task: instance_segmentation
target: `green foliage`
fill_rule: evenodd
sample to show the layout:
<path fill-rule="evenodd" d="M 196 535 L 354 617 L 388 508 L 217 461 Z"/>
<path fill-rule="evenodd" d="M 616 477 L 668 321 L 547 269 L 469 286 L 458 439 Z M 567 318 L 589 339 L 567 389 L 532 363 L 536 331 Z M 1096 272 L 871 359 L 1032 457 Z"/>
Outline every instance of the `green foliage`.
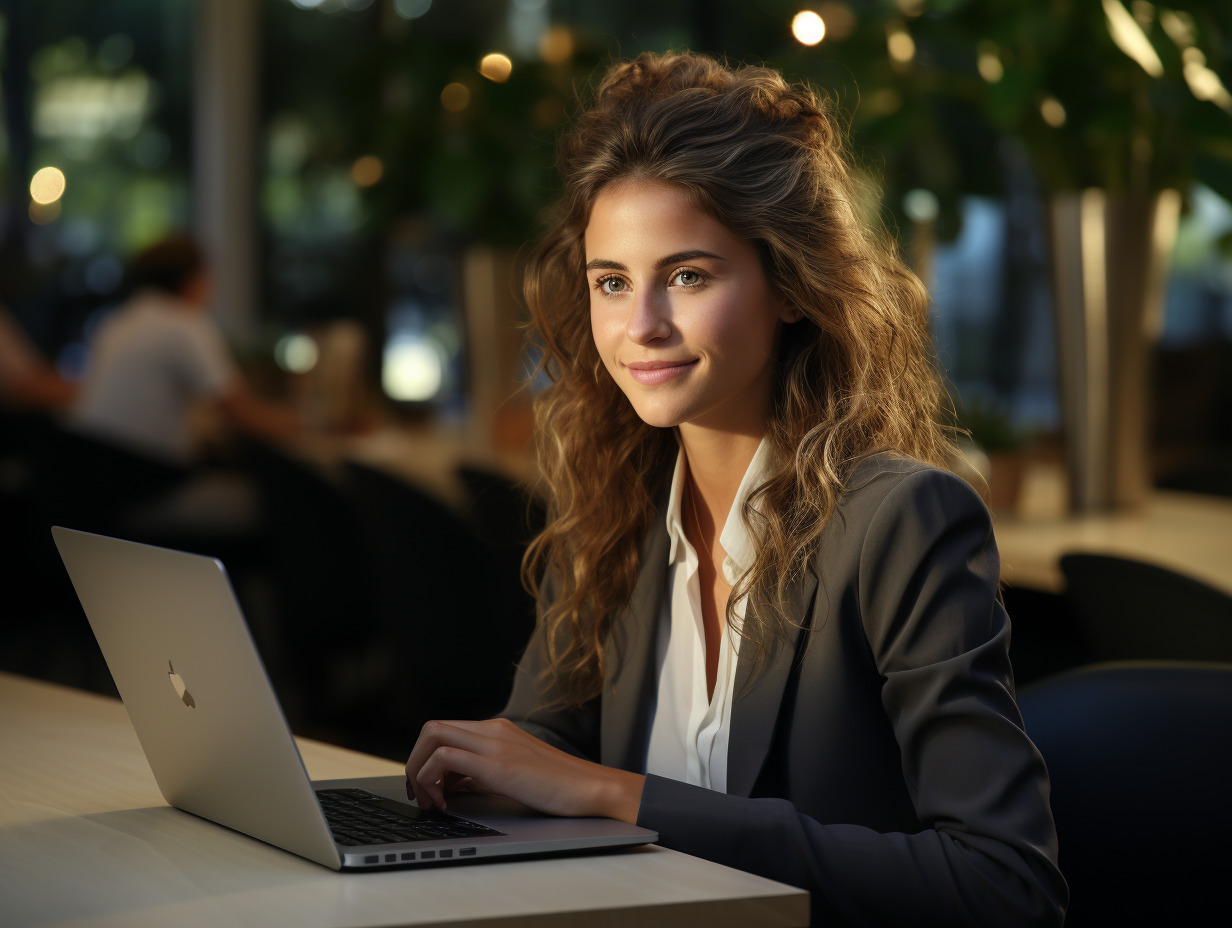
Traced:
<path fill-rule="evenodd" d="M 785 51 L 776 63 L 830 90 L 851 112 L 854 147 L 884 181 L 887 207 L 902 228 L 901 196 L 914 187 L 925 187 L 941 199 L 937 235 L 944 239 L 956 232 L 956 200 L 963 195 L 1000 196 L 1004 187 L 1001 147 L 1005 142 L 1025 149 L 1045 193 L 1100 187 L 1112 192 L 1148 194 L 1168 187 L 1186 192 L 1196 180 L 1232 200 L 1232 108 L 1197 98 L 1185 76 L 1186 58 L 1201 61 L 1228 86 L 1232 36 L 1232 4 L 1222 0 L 1180 0 L 1163 5 L 1124 0 L 1163 65 L 1162 75 L 1152 77 L 1112 39 L 1102 0 L 925 0 L 914 17 L 903 14 L 898 3 L 850 3 L 860 18 L 855 33 L 841 41 Z M 909 62 L 893 62 L 887 52 L 887 30 L 902 29 L 914 41 L 915 53 Z M 1052 126 L 1042 112 L 1048 100 L 1064 108 L 1064 123 Z M 1183 23 L 1189 35 L 1178 40 L 1176 22 Z"/>
<path fill-rule="evenodd" d="M 914 6 L 886 0 L 845 0 L 855 27 L 808 48 L 793 41 L 787 24 L 800 5 L 781 0 L 749 5 L 727 0 L 704 6 L 661 1 L 620 9 L 580 5 L 567 20 L 579 48 L 561 65 L 517 58 L 510 81 L 498 85 L 479 76 L 476 66 L 500 29 L 480 24 L 429 35 L 416 21 L 402 29 L 372 28 L 343 37 L 361 18 L 305 16 L 285 4 L 270 32 L 274 50 L 293 58 L 323 39 L 295 30 L 334 30 L 330 56 L 293 66 L 298 80 L 280 83 L 300 114 L 310 114 L 319 164 L 375 154 L 387 165 L 386 178 L 363 193 L 367 220 L 374 229 L 409 213 L 429 219 L 457 239 L 516 245 L 533 236 L 555 192 L 554 141 L 567 110 L 609 57 L 682 42 L 739 61 L 769 64 L 828 93 L 847 114 L 856 159 L 884 185 L 892 226 L 910 227 L 901 210 L 902 196 L 915 187 L 927 188 L 941 200 L 936 232 L 943 239 L 956 231 L 960 195 L 999 196 L 1005 185 L 1000 147 L 1006 139 L 1026 150 L 1046 192 L 1097 186 L 1116 192 L 1149 192 L 1201 181 L 1232 200 L 1232 113 L 1194 95 L 1184 77 L 1184 55 L 1199 54 L 1214 74 L 1226 75 L 1232 46 L 1232 5 L 1224 0 L 1181 0 L 1162 6 L 1125 0 L 1163 64 L 1162 76 L 1151 77 L 1111 39 L 1102 0 L 926 0 Z M 453 80 L 471 89 L 471 103 L 458 114 L 443 109 L 439 90 Z M 894 61 L 886 37 L 896 30 L 911 37 L 916 52 L 908 61 Z M 1040 109 L 1050 99 L 1064 107 L 1065 123 L 1051 126 Z M 1191 37 L 1179 42 L 1162 23 L 1178 12 Z M 270 100 L 271 111 L 291 101 Z"/>
<path fill-rule="evenodd" d="M 1043 186 L 1051 192 L 1097 186 L 1115 193 L 1148 193 L 1169 188 L 1185 190 L 1197 179 L 1229 197 L 1232 189 L 1219 171 L 1207 171 L 1211 161 L 1232 143 L 1232 107 L 1197 98 L 1184 73 L 1195 57 L 1215 74 L 1227 74 L 1228 43 L 1232 40 L 1232 7 L 1223 2 L 1184 2 L 1158 6 L 1145 2 L 1124 4 L 1162 65 L 1162 73 L 1152 76 L 1114 41 L 1103 4 L 1094 0 L 969 0 L 951 5 L 953 14 L 934 18 L 929 28 L 964 37 L 969 63 L 959 67 L 953 58 L 942 66 L 949 94 L 971 99 L 993 129 L 1020 142 L 1029 151 Z M 980 77 L 977 65 L 981 53 L 995 58 L 1005 72 L 998 81 Z M 1064 108 L 1064 124 L 1050 124 L 1041 110 L 1050 99 Z"/>

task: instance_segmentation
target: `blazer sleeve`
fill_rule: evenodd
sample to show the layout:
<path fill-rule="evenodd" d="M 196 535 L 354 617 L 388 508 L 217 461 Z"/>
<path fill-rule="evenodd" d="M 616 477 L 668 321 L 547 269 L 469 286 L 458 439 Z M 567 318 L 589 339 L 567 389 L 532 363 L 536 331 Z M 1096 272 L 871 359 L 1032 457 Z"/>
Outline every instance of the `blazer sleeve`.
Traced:
<path fill-rule="evenodd" d="M 542 604 L 553 602 L 556 594 L 554 577 L 549 573 L 542 584 L 540 599 L 540 616 L 530 641 L 517 668 L 509 701 L 499 716 L 510 720 L 539 739 L 571 754 L 598 762 L 600 754 L 599 739 L 599 708 L 597 699 L 576 708 L 555 708 L 557 694 L 550 676 L 544 676 L 548 666 L 546 633 L 542 618 Z"/>
<path fill-rule="evenodd" d="M 1060 925 L 1069 893 L 1056 865 L 1057 841 L 1048 802 L 1048 780 L 1042 759 L 1025 734 L 1015 701 L 1008 655 L 1009 622 L 997 595 L 999 568 L 988 511 L 967 484 L 944 471 L 925 469 L 906 474 L 877 504 L 861 538 L 846 535 L 847 543 L 860 545 L 856 596 L 864 629 L 881 681 L 882 703 L 900 748 L 903 776 L 923 831 L 885 834 L 853 823 L 818 821 L 799 813 L 789 798 L 750 798 L 728 795 L 648 775 L 637 824 L 659 831 L 664 845 L 810 890 L 814 924 L 923 925 Z"/>

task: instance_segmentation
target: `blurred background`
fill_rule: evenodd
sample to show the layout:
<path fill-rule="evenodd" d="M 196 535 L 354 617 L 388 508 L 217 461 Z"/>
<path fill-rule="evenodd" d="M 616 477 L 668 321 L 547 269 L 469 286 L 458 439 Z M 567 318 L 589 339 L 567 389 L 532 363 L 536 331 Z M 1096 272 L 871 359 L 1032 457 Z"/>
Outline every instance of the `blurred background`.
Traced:
<path fill-rule="evenodd" d="M 844 114 L 871 217 L 880 217 L 931 291 L 938 357 L 968 439 L 959 468 L 983 491 L 997 516 L 1021 682 L 1100 656 L 1068 597 L 1059 556 L 1077 546 L 1158 561 L 1230 592 L 1232 450 L 1232 7 L 1220 1 L 840 0 L 819 3 L 662 0 L 1 0 L 0 14 L 0 359 L 4 668 L 107 690 L 110 684 L 46 533 L 51 520 L 223 556 L 296 729 L 398 757 L 442 696 L 434 652 L 479 639 L 492 645 L 475 663 L 466 705 L 447 692 L 449 714 L 495 712 L 532 618 L 516 562 L 542 516 L 529 447 L 535 349 L 527 343 L 515 272 L 527 246 L 544 230 L 555 193 L 554 144 L 578 98 L 612 58 L 681 47 L 774 66 L 829 93 Z M 201 248 L 209 281 L 206 305 L 248 404 L 239 412 L 213 392 L 191 397 L 192 458 L 168 461 L 78 424 L 98 335 L 134 295 L 133 257 L 169 236 L 190 234 Z M 457 566 L 481 559 L 494 579 L 476 591 Z"/>
<path fill-rule="evenodd" d="M 775 67 L 826 92 L 843 114 L 869 220 L 882 222 L 930 290 L 937 354 L 965 440 L 954 464 L 993 509 L 1021 710 L 1050 767 L 1063 867 L 1075 894 L 1067 924 L 1216 923 L 1228 861 L 1232 600 L 1232 3 L 1212 0 L 758 0 L 0 0 L 0 669 L 108 693 L 116 692 L 47 531 L 55 523 L 222 557 L 294 732 L 402 760 L 424 720 L 499 712 L 534 615 L 518 576 L 520 556 L 545 517 L 530 450 L 535 358 L 518 295 L 518 264 L 550 219 L 555 142 L 578 99 L 612 58 L 682 47 Z"/>

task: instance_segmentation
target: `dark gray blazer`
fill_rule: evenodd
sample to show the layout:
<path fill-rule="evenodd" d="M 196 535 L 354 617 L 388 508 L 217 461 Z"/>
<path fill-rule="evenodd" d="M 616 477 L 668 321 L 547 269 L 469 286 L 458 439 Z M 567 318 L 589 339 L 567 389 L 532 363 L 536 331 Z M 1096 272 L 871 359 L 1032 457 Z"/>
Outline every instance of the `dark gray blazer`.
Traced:
<path fill-rule="evenodd" d="M 659 831 L 663 845 L 810 890 L 814 924 L 1060 925 L 1069 893 L 1056 865 L 1057 847 L 1044 762 L 1022 729 L 1008 655 L 1010 623 L 997 595 L 999 566 L 988 510 L 967 484 L 949 473 L 914 462 L 881 456 L 858 470 L 822 537 L 819 553 L 792 591 L 792 614 L 804 627 L 794 642 L 773 646 L 759 675 L 751 678 L 753 647 L 741 646 L 732 712 L 726 794 L 651 775 L 646 780 L 637 824 Z M 668 535 L 657 518 L 643 548 L 643 567 L 631 599 L 613 622 L 608 674 L 601 697 L 574 711 L 546 711 L 553 694 L 536 683 L 545 660 L 541 630 L 531 639 L 504 715 L 550 743 L 607 765 L 644 773 L 655 681 L 655 624 L 666 588 Z"/>

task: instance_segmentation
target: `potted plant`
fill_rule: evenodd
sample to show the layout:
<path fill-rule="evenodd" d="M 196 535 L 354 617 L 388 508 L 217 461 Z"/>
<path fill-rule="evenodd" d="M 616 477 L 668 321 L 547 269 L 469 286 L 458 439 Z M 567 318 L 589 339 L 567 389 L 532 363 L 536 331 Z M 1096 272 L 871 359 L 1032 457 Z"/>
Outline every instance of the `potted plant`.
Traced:
<path fill-rule="evenodd" d="M 1027 452 L 1033 440 L 1033 431 L 1016 425 L 1004 405 L 983 394 L 977 394 L 964 401 L 954 401 L 956 427 L 960 436 L 959 447 L 962 458 L 957 469 L 981 494 L 989 508 L 998 513 L 1011 514 L 1016 511 L 1022 488 Z"/>

